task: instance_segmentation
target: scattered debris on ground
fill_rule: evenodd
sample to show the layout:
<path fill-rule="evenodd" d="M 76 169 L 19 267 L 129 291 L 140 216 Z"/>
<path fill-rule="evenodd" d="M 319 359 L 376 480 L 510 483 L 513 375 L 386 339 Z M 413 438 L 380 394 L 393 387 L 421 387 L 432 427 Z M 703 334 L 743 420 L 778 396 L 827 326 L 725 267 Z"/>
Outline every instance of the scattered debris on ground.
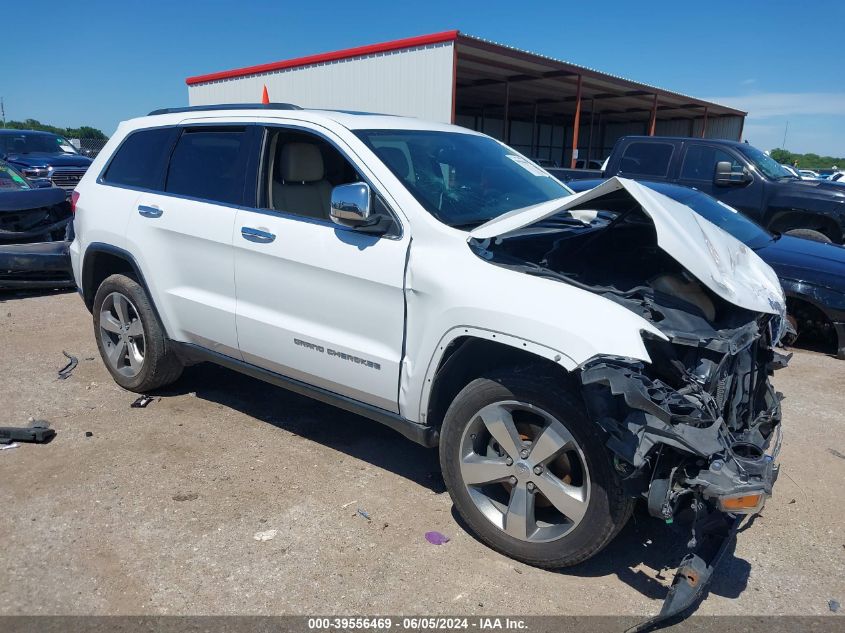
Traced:
<path fill-rule="evenodd" d="M 66 351 L 62 350 L 62 354 L 68 359 L 68 363 L 64 367 L 58 371 L 58 379 L 63 380 L 67 379 L 71 374 L 78 364 L 78 359 L 74 356 L 67 353 Z"/>
<path fill-rule="evenodd" d="M 148 406 L 152 402 L 159 399 L 146 395 L 142 395 L 130 404 L 131 408 L 144 408 Z"/>
<path fill-rule="evenodd" d="M 45 443 L 50 441 L 56 434 L 55 430 L 51 429 L 48 422 L 41 420 L 35 420 L 27 427 L 0 427 L 0 444 L 9 444 L 14 441 L 36 443 Z"/>
<path fill-rule="evenodd" d="M 828 606 L 830 611 L 834 613 L 836 613 L 840 611 L 841 607 L 840 602 L 834 599 L 832 599 L 828 601 Z"/>
<path fill-rule="evenodd" d="M 360 508 L 357 508 L 357 514 L 361 516 L 367 520 L 370 521 L 372 520 L 370 514 L 364 510 Z"/>
<path fill-rule="evenodd" d="M 18 448 L 20 444 L 16 442 L 11 442 L 13 443 L 5 444 L 0 444 L 0 451 Z"/>
<path fill-rule="evenodd" d="M 279 530 L 273 529 L 269 529 L 271 530 L 262 531 L 255 533 L 253 537 L 256 541 L 265 542 L 271 540 L 275 538 Z"/>
<path fill-rule="evenodd" d="M 89 431 L 86 431 L 85 433 L 85 437 L 91 437 L 93 436 L 93 432 Z"/>
<path fill-rule="evenodd" d="M 197 493 L 190 492 L 188 493 L 178 493 L 173 495 L 172 499 L 177 502 L 190 501 L 196 500 L 198 497 Z"/>
<path fill-rule="evenodd" d="M 439 532 L 435 531 L 430 531 L 425 533 L 425 537 L 428 542 L 435 545 L 443 545 L 449 542 L 450 538 L 443 534 Z"/>

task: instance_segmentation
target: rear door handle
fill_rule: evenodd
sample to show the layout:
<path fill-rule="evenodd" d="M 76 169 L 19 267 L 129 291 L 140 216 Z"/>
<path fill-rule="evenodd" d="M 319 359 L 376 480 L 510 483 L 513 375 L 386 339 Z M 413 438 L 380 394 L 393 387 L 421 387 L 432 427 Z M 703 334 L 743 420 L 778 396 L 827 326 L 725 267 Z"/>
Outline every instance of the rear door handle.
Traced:
<path fill-rule="evenodd" d="M 248 227 L 242 227 L 241 232 L 244 239 L 257 243 L 270 243 L 274 241 L 276 237 L 276 235 L 266 231 Z"/>
<path fill-rule="evenodd" d="M 141 216 L 149 218 L 158 218 L 162 216 L 163 212 L 160 208 L 152 206 L 144 205 L 138 205 L 138 211 Z"/>

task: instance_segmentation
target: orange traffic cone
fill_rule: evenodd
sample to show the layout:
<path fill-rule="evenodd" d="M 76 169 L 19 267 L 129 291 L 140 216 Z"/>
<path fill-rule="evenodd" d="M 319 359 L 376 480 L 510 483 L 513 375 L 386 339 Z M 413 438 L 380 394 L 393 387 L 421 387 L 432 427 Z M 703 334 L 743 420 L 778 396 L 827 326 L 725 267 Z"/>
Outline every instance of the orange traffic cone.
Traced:
<path fill-rule="evenodd" d="M 263 92 L 261 102 L 263 104 L 268 104 L 270 103 L 268 91 L 266 85 L 264 85 L 263 90 Z"/>

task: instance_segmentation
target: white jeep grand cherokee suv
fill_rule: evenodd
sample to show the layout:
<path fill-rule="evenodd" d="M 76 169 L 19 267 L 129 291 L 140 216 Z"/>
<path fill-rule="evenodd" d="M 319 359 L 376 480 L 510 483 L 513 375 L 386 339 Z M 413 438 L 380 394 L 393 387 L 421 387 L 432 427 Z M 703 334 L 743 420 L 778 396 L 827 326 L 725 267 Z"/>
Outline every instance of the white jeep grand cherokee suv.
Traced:
<path fill-rule="evenodd" d="M 209 360 L 377 420 L 426 446 L 439 446 L 443 474 L 453 501 L 470 528 L 489 545 L 519 560 L 545 567 L 571 566 L 599 552 L 627 522 L 635 499 L 645 499 L 650 513 L 668 522 L 685 513 L 694 519 L 698 543 L 731 536 L 738 515 L 757 512 L 771 491 L 780 432 L 780 406 L 767 376 L 783 361 L 773 348 L 782 326 L 784 298 L 775 275 L 752 251 L 681 204 L 630 180 L 614 179 L 577 196 L 531 161 L 498 141 L 464 128 L 390 116 L 311 110 L 272 104 L 165 109 L 122 124 L 74 191 L 76 239 L 70 247 L 76 282 L 93 319 L 98 348 L 117 384 L 135 392 L 149 392 L 178 379 L 184 365 Z M 688 563 L 706 574 L 713 559 L 695 550 Z"/>

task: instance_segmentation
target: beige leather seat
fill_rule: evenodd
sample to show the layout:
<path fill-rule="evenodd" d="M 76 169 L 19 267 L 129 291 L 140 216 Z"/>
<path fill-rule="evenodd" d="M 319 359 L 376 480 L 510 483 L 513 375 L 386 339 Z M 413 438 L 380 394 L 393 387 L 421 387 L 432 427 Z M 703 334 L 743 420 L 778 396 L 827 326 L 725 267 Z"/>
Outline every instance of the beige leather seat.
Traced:
<path fill-rule="evenodd" d="M 328 219 L 332 186 L 325 178 L 323 159 L 318 146 L 307 143 L 291 142 L 283 145 L 277 156 L 272 195 L 273 209 L 315 218 Z"/>

